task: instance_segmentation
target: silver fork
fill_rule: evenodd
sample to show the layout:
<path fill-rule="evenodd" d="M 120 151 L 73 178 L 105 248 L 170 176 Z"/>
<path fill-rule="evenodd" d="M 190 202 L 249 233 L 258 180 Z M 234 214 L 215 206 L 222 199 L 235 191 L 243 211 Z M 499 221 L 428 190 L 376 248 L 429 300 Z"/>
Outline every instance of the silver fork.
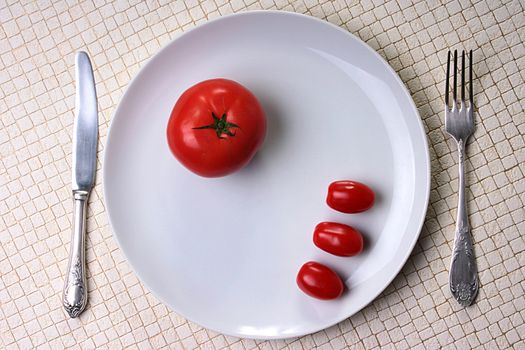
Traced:
<path fill-rule="evenodd" d="M 465 51 L 462 52 L 461 83 L 461 98 L 458 109 L 457 90 L 457 76 L 458 72 L 457 65 L 458 55 L 455 49 L 453 65 L 453 94 L 452 105 L 449 104 L 449 86 L 451 51 L 448 52 L 445 100 L 445 130 L 457 143 L 459 159 L 459 187 L 457 217 L 453 252 L 450 269 L 449 284 L 452 294 L 461 305 L 468 307 L 473 301 L 479 289 L 475 258 L 473 252 L 473 244 L 469 226 L 466 204 L 465 191 L 465 173 L 464 169 L 465 155 L 465 147 L 467 139 L 474 132 L 473 105 L 472 49 L 469 53 L 469 103 L 468 108 L 465 99 Z"/>

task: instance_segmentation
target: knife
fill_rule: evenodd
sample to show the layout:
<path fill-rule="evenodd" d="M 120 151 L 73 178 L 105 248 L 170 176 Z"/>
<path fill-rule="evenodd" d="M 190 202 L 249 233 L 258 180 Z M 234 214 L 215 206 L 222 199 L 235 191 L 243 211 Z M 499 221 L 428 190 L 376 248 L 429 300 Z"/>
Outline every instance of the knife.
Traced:
<path fill-rule="evenodd" d="M 72 155 L 72 190 L 74 205 L 74 214 L 73 227 L 68 268 L 65 280 L 63 295 L 63 306 L 71 318 L 77 317 L 84 309 L 87 303 L 87 286 L 86 281 L 85 258 L 86 210 L 88 197 L 94 185 L 96 165 L 96 159 L 98 132 L 98 124 L 97 103 L 94 78 L 90 59 L 86 52 L 78 51 L 75 58 L 76 100 Z"/>

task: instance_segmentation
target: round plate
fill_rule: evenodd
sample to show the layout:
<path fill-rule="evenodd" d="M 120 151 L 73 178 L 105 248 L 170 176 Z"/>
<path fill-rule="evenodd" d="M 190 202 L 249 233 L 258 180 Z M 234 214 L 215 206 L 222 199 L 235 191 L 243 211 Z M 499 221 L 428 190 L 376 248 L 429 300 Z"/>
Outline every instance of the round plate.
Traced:
<path fill-rule="evenodd" d="M 114 115 L 105 152 L 104 185 L 107 208 L 115 235 L 125 255 L 140 278 L 154 294 L 178 313 L 203 326 L 226 334 L 252 338 L 286 338 L 318 331 L 351 316 L 372 301 L 395 277 L 413 249 L 424 220 L 429 193 L 429 159 L 425 133 L 414 103 L 400 79 L 378 54 L 353 35 L 324 21 L 294 13 L 256 11 L 224 17 L 199 26 L 175 39 L 148 62 L 130 84 Z M 239 81 L 258 97 L 267 115 L 268 131 L 264 145 L 249 165 L 233 175 L 216 179 L 202 178 L 186 170 L 170 153 L 166 138 L 166 128 L 172 107 L 184 90 L 201 80 L 223 77 Z M 332 256 L 316 248 L 312 242 L 312 230 L 320 221 L 334 221 L 352 225 L 363 233 L 366 243 L 365 251 L 357 257 L 343 258 Z M 313 259 L 333 267 L 346 282 L 347 291 L 336 301 L 319 301 L 304 294 L 296 287 L 296 274 L 302 264 Z M 351 179 L 367 183 L 376 193 L 376 206 L 364 213 L 351 215 L 334 212 L 324 203 L 329 182 L 340 179 Z"/>

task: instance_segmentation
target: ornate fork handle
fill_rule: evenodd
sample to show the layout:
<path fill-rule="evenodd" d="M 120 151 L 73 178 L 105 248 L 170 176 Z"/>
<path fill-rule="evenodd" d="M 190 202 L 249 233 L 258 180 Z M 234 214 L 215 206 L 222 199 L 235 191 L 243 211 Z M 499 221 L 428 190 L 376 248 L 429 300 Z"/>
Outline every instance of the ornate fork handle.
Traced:
<path fill-rule="evenodd" d="M 89 193 L 82 191 L 74 192 L 74 225 L 71 243 L 71 250 L 68 268 L 63 293 L 63 304 L 70 317 L 75 318 L 83 311 L 87 303 L 87 289 L 85 269 L 85 244 L 86 222 L 86 210 Z"/>
<path fill-rule="evenodd" d="M 473 301 L 478 291 L 478 287 L 477 268 L 473 252 L 473 244 L 468 221 L 468 217 L 466 208 L 464 163 L 465 153 L 465 140 L 457 141 L 459 158 L 459 188 L 457 220 L 453 252 L 449 279 L 449 283 L 452 294 L 461 305 L 466 306 L 470 305 Z"/>

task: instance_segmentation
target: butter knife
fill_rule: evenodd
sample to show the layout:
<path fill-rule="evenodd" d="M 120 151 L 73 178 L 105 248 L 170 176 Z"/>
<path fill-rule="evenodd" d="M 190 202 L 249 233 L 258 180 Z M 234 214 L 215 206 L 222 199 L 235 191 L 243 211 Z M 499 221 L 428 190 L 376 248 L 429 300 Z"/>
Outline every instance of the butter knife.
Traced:
<path fill-rule="evenodd" d="M 72 189 L 74 205 L 74 216 L 69 261 L 63 292 L 63 306 L 71 318 L 77 317 L 84 309 L 87 303 L 87 291 L 85 261 L 86 208 L 89 195 L 94 185 L 96 165 L 96 159 L 98 132 L 98 124 L 97 103 L 94 78 L 91 63 L 87 53 L 80 51 L 75 56 L 76 102 L 72 155 Z"/>

